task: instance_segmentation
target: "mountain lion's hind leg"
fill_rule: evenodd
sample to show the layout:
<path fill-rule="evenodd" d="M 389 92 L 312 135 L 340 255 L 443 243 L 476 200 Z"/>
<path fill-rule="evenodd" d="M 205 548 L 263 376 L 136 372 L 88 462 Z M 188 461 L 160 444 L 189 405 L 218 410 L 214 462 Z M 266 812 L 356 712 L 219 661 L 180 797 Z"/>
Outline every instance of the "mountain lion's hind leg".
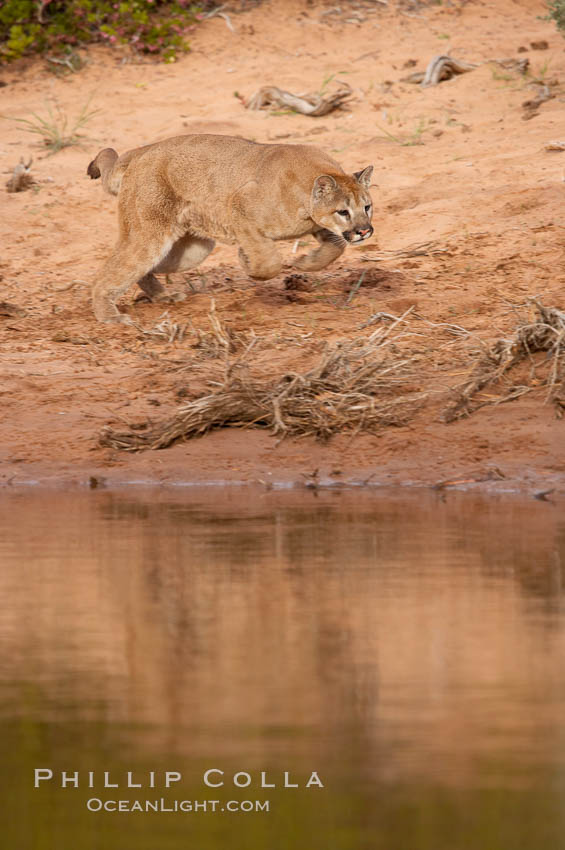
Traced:
<path fill-rule="evenodd" d="M 132 324 L 129 316 L 121 314 L 116 307 L 116 301 L 134 284 L 143 281 L 144 285 L 155 291 L 154 285 L 149 274 L 170 251 L 171 242 L 148 237 L 134 239 L 120 241 L 102 268 L 101 272 L 93 287 L 92 294 L 93 309 L 97 320 L 106 323 L 119 323 Z"/>
<path fill-rule="evenodd" d="M 189 235 L 185 235 L 176 241 L 168 253 L 151 272 L 138 281 L 138 285 L 153 302 L 171 303 L 184 300 L 187 296 L 183 293 L 170 294 L 155 276 L 155 273 L 162 273 L 166 274 L 189 270 L 202 262 L 214 248 L 215 242 L 210 239 L 203 239 Z"/>
<path fill-rule="evenodd" d="M 328 230 L 322 230 L 314 234 L 320 245 L 309 253 L 301 256 L 293 263 L 293 267 L 301 271 L 308 272 L 318 271 L 326 267 L 341 255 L 345 249 L 347 243 L 337 237 Z"/>

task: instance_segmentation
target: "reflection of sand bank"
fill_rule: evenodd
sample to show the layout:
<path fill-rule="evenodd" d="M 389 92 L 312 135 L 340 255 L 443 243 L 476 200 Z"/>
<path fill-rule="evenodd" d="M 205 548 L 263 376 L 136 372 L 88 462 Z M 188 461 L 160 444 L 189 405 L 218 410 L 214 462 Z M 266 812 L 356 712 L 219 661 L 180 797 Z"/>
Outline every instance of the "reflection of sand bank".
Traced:
<path fill-rule="evenodd" d="M 56 713 L 130 724 L 157 724 L 143 746 L 210 752 L 211 737 L 222 738 L 221 752 L 228 756 L 225 743 L 259 762 L 265 751 L 285 753 L 298 732 L 297 748 L 320 747 L 349 760 L 348 746 L 367 752 L 367 770 L 386 777 L 432 771 L 448 781 L 461 774 L 475 757 L 558 759 L 563 714 L 565 629 L 561 604 L 559 553 L 564 551 L 563 530 L 545 504 L 486 502 L 458 495 L 445 504 L 432 497 L 405 499 L 353 494 L 267 494 L 253 500 L 233 491 L 202 504 L 202 495 L 119 496 L 108 494 L 29 496 L 3 500 L 0 531 L 2 680 L 36 683 L 41 694 L 34 710 L 43 717 Z M 10 709 L 23 714 L 28 709 L 9 698 Z M 284 732 L 273 739 L 273 727 Z"/>

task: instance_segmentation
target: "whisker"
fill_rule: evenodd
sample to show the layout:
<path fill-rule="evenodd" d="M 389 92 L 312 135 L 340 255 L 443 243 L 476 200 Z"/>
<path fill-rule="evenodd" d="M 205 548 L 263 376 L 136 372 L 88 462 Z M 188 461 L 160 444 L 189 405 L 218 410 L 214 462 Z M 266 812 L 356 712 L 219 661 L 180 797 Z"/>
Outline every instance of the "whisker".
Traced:
<path fill-rule="evenodd" d="M 343 237 L 336 234 L 330 231 L 326 231 L 324 234 L 324 240 L 338 245 L 346 241 Z"/>

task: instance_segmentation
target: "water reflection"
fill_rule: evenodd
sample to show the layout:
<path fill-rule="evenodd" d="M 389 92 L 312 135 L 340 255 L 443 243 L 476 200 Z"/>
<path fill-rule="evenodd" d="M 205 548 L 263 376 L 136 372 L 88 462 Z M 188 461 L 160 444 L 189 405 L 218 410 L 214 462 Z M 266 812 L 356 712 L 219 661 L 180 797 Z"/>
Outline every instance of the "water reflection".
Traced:
<path fill-rule="evenodd" d="M 307 776 L 313 768 L 323 772 L 327 787 L 313 803 L 307 792 L 276 792 L 279 815 L 248 818 L 228 840 L 232 847 L 438 848 L 521 847 L 558 850 L 564 826 L 557 802 L 565 774 L 565 624 L 563 614 L 564 521 L 550 505 L 517 499 L 485 501 L 469 495 L 451 495 L 445 503 L 434 495 L 400 496 L 341 492 L 251 494 L 247 489 L 209 492 L 163 491 L 132 494 L 17 494 L 0 498 L 0 683 L 5 779 L 13 778 L 14 806 L 32 806 L 52 829 L 64 811 L 67 846 L 93 846 L 90 827 L 62 794 L 30 792 L 29 770 L 39 761 L 64 769 L 180 769 L 194 780 L 193 795 L 205 793 L 200 778 L 204 765 Z M 176 847 L 187 826 L 172 825 L 167 839 L 133 832 L 127 815 L 109 839 L 118 847 Z M 201 847 L 226 847 L 224 828 L 217 819 L 196 834 Z M 289 841 L 286 814 L 316 836 L 306 843 Z M 14 833 L 13 847 L 43 847 L 28 823 L 24 834 Z M 495 822 L 498 838 L 493 844 L 485 837 Z"/>

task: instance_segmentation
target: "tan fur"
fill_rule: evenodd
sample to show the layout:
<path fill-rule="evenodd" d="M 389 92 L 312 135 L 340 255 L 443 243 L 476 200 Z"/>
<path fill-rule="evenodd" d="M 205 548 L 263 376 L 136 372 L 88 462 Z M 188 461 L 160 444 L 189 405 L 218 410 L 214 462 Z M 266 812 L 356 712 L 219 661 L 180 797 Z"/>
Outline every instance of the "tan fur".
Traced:
<path fill-rule="evenodd" d="M 93 289 L 93 309 L 98 320 L 105 322 L 130 321 L 116 309 L 116 300 L 135 282 L 152 298 L 164 300 L 167 294 L 153 273 L 170 273 L 195 267 L 212 251 L 216 240 L 239 244 L 240 263 L 252 279 L 270 279 L 281 272 L 283 265 L 275 244 L 279 240 L 294 240 L 312 233 L 320 246 L 295 261 L 294 267 L 303 271 L 318 271 L 342 254 L 348 242 L 361 242 L 374 232 L 371 226 L 372 202 L 368 191 L 372 166 L 351 176 L 321 150 L 310 146 L 260 144 L 234 137 L 201 134 L 176 137 L 127 152 L 119 157 L 113 149 L 103 149 L 87 168 L 93 180 L 101 176 L 104 189 L 111 194 L 118 194 L 119 238 L 116 247 L 104 265 Z M 338 212 L 349 212 L 348 218 Z"/>

